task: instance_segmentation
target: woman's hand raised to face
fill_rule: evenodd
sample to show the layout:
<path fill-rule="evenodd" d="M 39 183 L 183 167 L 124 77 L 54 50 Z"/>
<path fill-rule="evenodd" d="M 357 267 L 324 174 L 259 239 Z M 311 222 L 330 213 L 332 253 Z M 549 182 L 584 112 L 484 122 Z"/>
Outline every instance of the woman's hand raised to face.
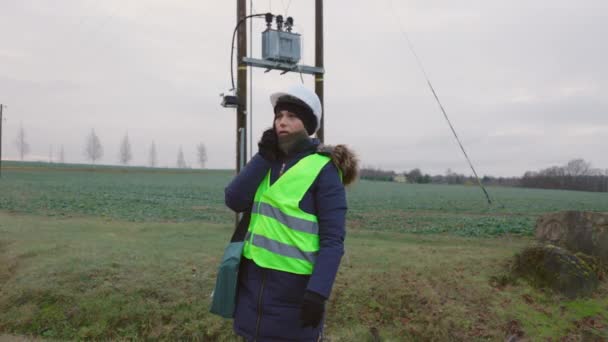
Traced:
<path fill-rule="evenodd" d="M 265 159 L 269 161 L 275 161 L 278 156 L 278 139 L 275 130 L 272 128 L 268 128 L 270 129 L 265 130 L 259 142 L 258 141 L 259 154 Z"/>

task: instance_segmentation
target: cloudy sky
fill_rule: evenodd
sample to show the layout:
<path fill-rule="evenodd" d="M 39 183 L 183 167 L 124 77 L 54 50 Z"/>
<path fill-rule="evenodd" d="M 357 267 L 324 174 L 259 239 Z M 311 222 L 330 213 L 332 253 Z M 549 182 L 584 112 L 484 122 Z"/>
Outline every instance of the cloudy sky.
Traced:
<path fill-rule="evenodd" d="M 346 143 L 356 150 L 365 165 L 402 171 L 417 167 L 426 172 L 443 173 L 448 168 L 469 174 L 468 166 L 443 117 L 406 42 L 402 30 L 406 30 L 463 143 L 480 174 L 514 176 L 581 157 L 599 168 L 608 168 L 608 2 L 604 0 L 522 0 L 500 1 L 474 0 L 389 0 L 369 1 L 325 1 L 325 81 L 326 143 Z M 187 162 L 195 166 L 195 146 L 202 141 L 207 147 L 209 168 L 233 168 L 235 156 L 235 111 L 221 107 L 219 94 L 230 88 L 229 68 L 230 40 L 235 21 L 236 1 L 152 0 L 1 0 L 0 5 L 0 103 L 4 103 L 3 158 L 19 159 L 14 141 L 22 124 L 31 150 L 27 160 L 48 160 L 52 149 L 55 159 L 63 145 L 66 162 L 85 162 L 84 147 L 87 135 L 95 128 L 105 150 L 101 163 L 117 164 L 120 140 L 127 133 L 135 156 L 131 164 L 146 165 L 150 143 L 156 142 L 160 166 L 175 166 L 178 148 L 183 147 Z M 297 32 L 303 35 L 303 64 L 314 65 L 314 2 L 301 0 L 253 0 L 253 11 L 293 15 Z M 300 75 L 253 70 L 253 143 L 273 120 L 268 94 L 300 80 Z M 253 21 L 253 57 L 260 57 L 260 35 L 265 27 L 264 20 Z M 305 84 L 313 87 L 312 76 L 304 76 Z"/>

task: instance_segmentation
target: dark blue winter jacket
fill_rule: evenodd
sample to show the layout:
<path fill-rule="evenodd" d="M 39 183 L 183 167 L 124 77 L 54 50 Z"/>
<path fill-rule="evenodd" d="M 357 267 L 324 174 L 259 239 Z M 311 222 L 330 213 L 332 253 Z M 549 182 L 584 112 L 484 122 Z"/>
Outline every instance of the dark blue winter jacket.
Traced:
<path fill-rule="evenodd" d="M 243 258 L 240 269 L 237 302 L 234 321 L 234 330 L 248 340 L 265 341 L 315 341 L 320 333 L 322 322 L 318 328 L 302 328 L 300 320 L 301 303 L 305 291 L 310 290 L 328 299 L 332 288 L 344 250 L 346 204 L 345 189 L 338 171 L 338 165 L 350 152 L 342 146 L 342 158 L 336 158 L 329 152 L 333 162 L 328 163 L 322 170 L 299 204 L 303 211 L 318 216 L 320 247 L 313 272 L 310 276 L 295 274 L 259 267 L 251 260 Z M 257 188 L 270 169 L 272 185 L 278 178 L 283 167 L 283 173 L 305 156 L 317 152 L 319 141 L 315 139 L 309 139 L 305 144 L 301 144 L 295 152 L 281 160 L 269 162 L 257 153 L 225 189 L 225 200 L 228 207 L 237 212 L 250 211 Z M 344 174 L 353 170 L 341 170 Z M 357 165 L 349 161 L 346 165 Z"/>

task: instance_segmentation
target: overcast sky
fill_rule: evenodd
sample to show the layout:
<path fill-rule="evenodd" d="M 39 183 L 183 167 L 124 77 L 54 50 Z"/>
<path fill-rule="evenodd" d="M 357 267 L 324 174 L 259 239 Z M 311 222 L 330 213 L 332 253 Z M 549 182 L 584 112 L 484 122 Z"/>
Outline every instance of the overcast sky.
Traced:
<path fill-rule="evenodd" d="M 518 0 L 504 1 L 458 0 L 355 1 L 325 1 L 325 103 L 326 143 L 346 143 L 357 152 L 365 165 L 401 171 L 419 167 L 425 172 L 444 173 L 447 168 L 470 174 L 469 168 L 424 79 L 400 29 L 406 30 L 478 173 L 517 177 L 528 171 L 565 163 L 580 156 L 602 170 L 608 167 L 608 0 Z M 95 128 L 105 150 L 101 163 L 117 164 L 120 140 L 127 132 L 133 148 L 133 165 L 146 165 L 150 143 L 155 140 L 161 166 L 175 166 L 179 146 L 183 147 L 187 163 L 196 168 L 195 146 L 202 142 L 208 147 L 208 168 L 235 168 L 235 110 L 221 108 L 219 94 L 230 88 L 229 60 L 231 35 L 236 21 L 236 1 L 149 0 L 1 0 L 0 11 L 0 103 L 8 105 L 4 110 L 3 159 L 19 159 L 14 141 L 22 123 L 31 149 L 28 160 L 48 160 L 52 148 L 55 160 L 62 145 L 67 162 L 85 162 L 84 148 L 87 135 Z M 303 64 L 314 65 L 314 1 L 297 0 L 253 0 L 254 11 L 293 15 L 297 32 L 303 35 Z M 253 70 L 253 142 L 272 121 L 272 111 L 267 95 L 301 79 L 299 74 L 285 74 Z M 253 21 L 253 57 L 261 57 L 260 36 L 265 27 L 264 20 Z M 313 88 L 312 76 L 304 76 L 305 83 Z"/>

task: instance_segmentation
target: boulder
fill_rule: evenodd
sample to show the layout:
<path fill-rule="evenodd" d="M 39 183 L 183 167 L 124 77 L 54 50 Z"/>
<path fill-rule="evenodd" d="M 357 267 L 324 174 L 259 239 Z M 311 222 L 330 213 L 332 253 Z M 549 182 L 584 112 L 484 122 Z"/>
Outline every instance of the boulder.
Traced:
<path fill-rule="evenodd" d="M 532 285 L 538 288 L 550 288 L 570 298 L 575 298 L 581 296 L 589 296 L 597 287 L 599 282 L 598 275 L 595 270 L 597 265 L 589 264 L 589 262 L 594 262 L 595 258 L 586 258 L 587 261 L 565 249 L 554 245 L 546 244 L 532 246 L 525 249 L 515 257 L 515 262 L 513 266 L 513 272 L 515 276 L 522 277 L 530 281 Z"/>
<path fill-rule="evenodd" d="M 604 265 L 608 265 L 608 213 L 572 211 L 566 211 L 543 215 L 539 217 L 536 223 L 536 237 L 539 241 L 563 247 L 574 253 L 579 252 L 595 257 Z"/>

